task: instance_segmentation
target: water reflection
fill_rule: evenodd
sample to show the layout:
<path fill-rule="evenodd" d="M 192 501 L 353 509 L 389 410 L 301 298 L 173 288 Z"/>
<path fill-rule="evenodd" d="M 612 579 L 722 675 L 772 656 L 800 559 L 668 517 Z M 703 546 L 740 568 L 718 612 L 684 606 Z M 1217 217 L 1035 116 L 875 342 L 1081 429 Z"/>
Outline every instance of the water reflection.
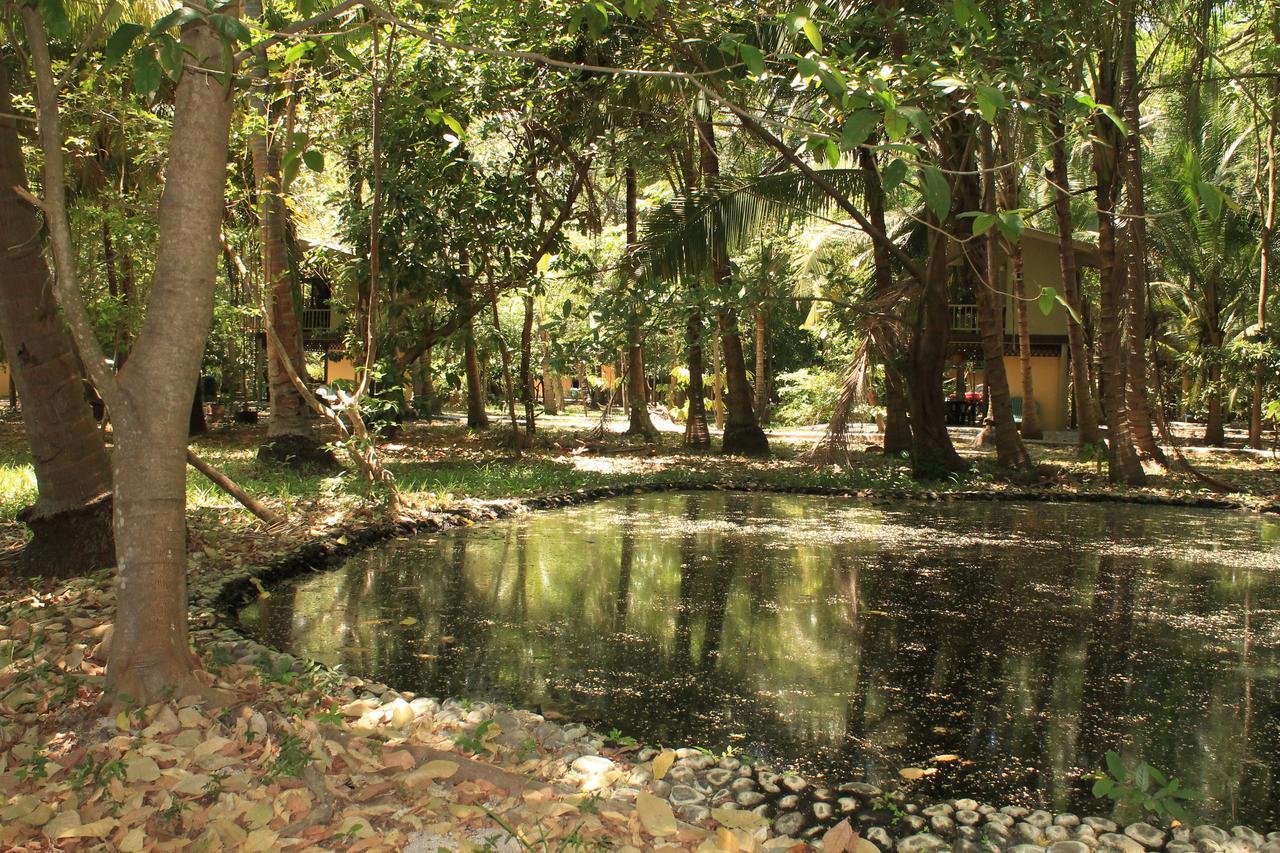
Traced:
<path fill-rule="evenodd" d="M 556 711 L 657 742 L 733 748 L 832 779 L 892 777 L 902 765 L 938 766 L 930 792 L 1096 810 L 1079 775 L 1100 765 L 1102 752 L 1113 747 L 1177 774 L 1204 797 L 1195 810 L 1212 819 L 1271 823 L 1278 804 L 1275 776 L 1280 754 L 1280 618 L 1274 605 L 1280 566 L 1276 526 L 1245 515 L 1106 505 L 919 504 L 867 507 L 843 499 L 757 494 L 696 493 L 635 496 L 436 537 L 396 540 L 327 573 L 285 586 L 241 613 L 245 626 L 270 642 L 422 694 L 471 696 Z"/>

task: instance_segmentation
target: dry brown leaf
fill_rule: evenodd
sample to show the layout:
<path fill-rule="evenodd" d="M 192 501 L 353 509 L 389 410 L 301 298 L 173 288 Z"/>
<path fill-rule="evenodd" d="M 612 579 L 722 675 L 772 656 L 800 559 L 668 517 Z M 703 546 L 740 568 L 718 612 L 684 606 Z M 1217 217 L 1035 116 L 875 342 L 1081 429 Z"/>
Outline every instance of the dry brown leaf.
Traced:
<path fill-rule="evenodd" d="M 670 803 L 665 800 L 648 793 L 641 793 L 636 800 L 637 811 L 644 829 L 651 835 L 659 837 L 675 835 L 678 830 L 677 824 Z"/>
<path fill-rule="evenodd" d="M 675 760 L 676 756 L 675 752 L 671 750 L 665 750 L 654 758 L 652 763 L 654 779 L 659 780 L 663 779 L 670 769 Z"/>
<path fill-rule="evenodd" d="M 750 811 L 740 809 L 714 808 L 710 812 L 712 819 L 727 827 L 745 830 L 749 832 L 767 824 L 768 820 L 762 816 Z"/>

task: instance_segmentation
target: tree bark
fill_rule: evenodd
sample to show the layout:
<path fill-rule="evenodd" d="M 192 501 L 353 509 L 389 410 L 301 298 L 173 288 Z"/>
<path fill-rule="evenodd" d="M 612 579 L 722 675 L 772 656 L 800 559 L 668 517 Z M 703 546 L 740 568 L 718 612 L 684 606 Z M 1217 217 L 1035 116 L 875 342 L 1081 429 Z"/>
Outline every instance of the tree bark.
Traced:
<path fill-rule="evenodd" d="M 535 406 L 532 366 L 532 346 L 534 311 L 534 301 L 532 293 L 524 295 L 524 312 L 521 336 L 521 352 L 519 365 L 522 401 L 524 409 L 526 434 L 532 436 L 536 429 Z"/>
<path fill-rule="evenodd" d="M 38 489 L 36 502 L 18 515 L 34 534 L 19 556 L 19 570 L 24 574 L 64 577 L 86 574 L 115 562 L 109 493 L 112 486 L 110 459 L 86 397 L 86 384 L 69 330 L 59 315 L 40 239 L 41 226 L 33 208 L 12 190 L 27 185 L 23 155 L 11 104 L 7 68 L 0 62 L 0 236 L 0 332 L 10 370 L 11 396 L 21 395 L 23 421 L 33 461 Z"/>
<path fill-rule="evenodd" d="M 1023 439 L 1042 439 L 1044 434 L 1040 421 L 1034 390 L 1028 311 L 1024 273 L 1022 248 L 1020 244 L 1008 244 L 1008 254 L 1011 265 L 1018 331 L 1021 384 L 1024 403 L 1020 432 Z"/>
<path fill-rule="evenodd" d="M 710 448 L 711 444 L 705 401 L 703 350 L 702 341 L 703 325 L 701 313 L 695 308 L 690 310 L 686 326 L 686 345 L 688 356 L 689 379 L 687 385 L 687 413 L 684 446 L 689 449 L 704 450 Z"/>
<path fill-rule="evenodd" d="M 947 278 L 947 238 L 930 229 L 928 256 L 924 272 L 924 283 L 917 312 L 917 320 L 910 348 L 910 374 L 908 384 L 908 397 L 912 439 L 912 462 L 914 473 L 921 477 L 938 477 L 966 469 L 966 464 L 956 451 L 946 425 L 943 378 L 950 325 Z"/>
<path fill-rule="evenodd" d="M 55 82 L 40 12 L 33 7 L 22 8 L 37 83 L 41 134 L 45 158 L 45 203 L 57 267 L 58 296 L 87 369 L 111 408 L 116 444 L 113 460 L 115 533 L 118 562 L 117 611 L 106 672 L 106 692 L 118 701 L 144 705 L 174 696 L 212 693 L 194 677 L 197 662 L 189 647 L 187 625 L 185 504 L 187 424 L 190 404 L 212 318 L 220 225 L 222 220 L 231 111 L 230 90 L 204 69 L 220 67 L 223 45 L 211 27 L 199 19 L 183 28 L 184 70 L 175 91 L 170 153 L 158 212 L 159 238 L 146 318 L 127 367 L 112 375 L 88 319 L 77 281 L 74 248 L 65 209 L 64 161 Z"/>
<path fill-rule="evenodd" d="M 272 324 L 276 336 L 267 336 L 267 357 L 270 416 L 267 439 L 258 450 L 260 461 L 297 468 L 315 467 L 330 468 L 337 466 L 333 454 L 321 446 L 315 435 L 315 419 L 310 408 L 294 386 L 282 362 L 288 358 L 299 376 L 307 377 L 301 326 L 294 297 L 294 280 L 289 266 L 286 239 L 287 211 L 281 166 L 281 142 L 276 136 L 283 130 L 271 114 L 269 98 L 270 81 L 265 47 L 254 50 L 252 77 L 257 92 L 252 96 L 263 129 L 250 137 L 249 144 L 258 207 L 262 277 L 267 295 L 268 321 Z M 263 17 L 262 0 L 245 0 L 246 16 L 257 19 Z"/>
<path fill-rule="evenodd" d="M 1078 273 L 1073 238 L 1073 224 L 1070 206 L 1070 180 L 1064 126 L 1059 114 L 1054 113 L 1052 120 L 1053 142 L 1051 146 L 1054 190 L 1054 207 L 1059 235 L 1059 259 L 1065 301 L 1069 307 L 1068 326 L 1068 342 L 1072 373 L 1071 377 L 1078 432 L 1077 444 L 1082 455 L 1090 454 L 1101 447 L 1101 434 L 1099 429 L 1097 409 L 1089 375 L 1091 356 L 1087 346 L 1082 321 L 1084 308 L 1080 297 Z"/>
<path fill-rule="evenodd" d="M 722 447 L 724 453 L 766 457 L 770 454 L 768 440 L 759 424 L 752 403 L 752 392 L 747 376 L 742 344 L 738 329 L 736 311 L 728 304 L 734 297 L 733 284 L 727 240 L 723 223 L 715 222 L 712 228 L 712 272 L 716 288 L 724 303 L 719 312 L 719 332 L 729 395 Z M 720 170 L 713 124 L 710 119 L 699 119 L 695 122 L 700 151 L 700 169 L 704 182 L 718 182 Z"/>
<path fill-rule="evenodd" d="M 762 304 L 755 310 L 755 331 L 754 348 L 755 362 L 754 407 L 762 424 L 768 421 L 767 413 L 769 394 L 767 372 L 767 326 L 768 322 L 765 308 Z"/>
<path fill-rule="evenodd" d="M 1274 260 L 1274 242 L 1276 238 L 1276 217 L 1280 187 L 1277 136 L 1280 125 L 1280 77 L 1273 77 L 1270 86 L 1271 107 L 1265 144 L 1266 163 L 1262 173 L 1266 176 L 1256 189 L 1262 216 L 1259 237 L 1259 290 L 1255 339 L 1265 340 L 1267 332 L 1267 306 L 1271 285 Z M 1266 381 L 1266 367 L 1260 363 L 1255 369 L 1254 386 L 1250 407 L 1249 446 L 1259 450 L 1262 446 L 1262 412 Z M 1274 45 L 1280 45 L 1280 10 L 1273 9 L 1271 26 Z"/>
<path fill-rule="evenodd" d="M 640 435 L 651 441 L 657 440 L 659 434 L 650 417 L 648 409 L 648 394 L 641 327 L 642 323 L 643 303 L 635 291 L 637 284 L 635 273 L 630 267 L 630 256 L 638 244 L 637 185 L 635 169 L 629 163 L 625 171 L 625 222 L 628 259 L 627 280 L 633 292 L 631 301 L 628 331 L 628 394 L 629 424 L 626 435 Z"/>
<path fill-rule="evenodd" d="M 1125 270 L 1118 252 L 1116 226 L 1116 208 L 1121 181 L 1123 136 L 1109 117 L 1100 114 L 1094 118 L 1095 128 L 1093 154 L 1098 215 L 1099 274 L 1102 293 L 1101 304 L 1101 384 L 1108 434 L 1109 477 L 1111 481 L 1138 486 L 1145 482 L 1145 475 L 1135 449 L 1129 424 L 1125 382 L 1123 338 L 1127 289 Z M 1099 57 L 1096 99 L 1099 103 L 1116 104 L 1118 58 L 1113 50 L 1104 49 Z M 1132 26 L 1122 24 L 1120 38 L 1127 38 Z M 1127 18 L 1133 15 L 1129 7 L 1124 14 Z"/>
<path fill-rule="evenodd" d="M 558 377 L 552 369 L 551 360 L 551 350 L 549 334 L 539 323 L 539 335 L 542 346 L 542 368 L 543 402 L 544 410 L 547 415 L 558 415 L 560 408 L 560 390 Z"/>

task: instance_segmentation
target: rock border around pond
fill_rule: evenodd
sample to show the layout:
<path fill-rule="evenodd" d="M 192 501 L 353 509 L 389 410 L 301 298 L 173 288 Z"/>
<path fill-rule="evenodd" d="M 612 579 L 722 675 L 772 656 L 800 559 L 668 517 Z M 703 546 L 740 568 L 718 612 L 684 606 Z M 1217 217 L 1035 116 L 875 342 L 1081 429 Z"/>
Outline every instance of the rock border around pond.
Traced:
<path fill-rule="evenodd" d="M 776 836 L 816 842 L 832 826 L 845 819 L 883 853 L 931 853 L 945 849 L 968 853 L 995 849 L 1026 853 L 1088 853 L 1096 849 L 1125 853 L 1162 850 L 1172 853 L 1280 853 L 1280 831 L 1266 836 L 1240 825 L 1229 831 L 1210 825 L 1163 830 L 1142 822 L 1121 827 L 1107 818 L 1059 814 L 1017 806 L 996 807 L 963 798 L 928 804 L 911 802 L 861 781 L 826 787 L 765 767 L 686 748 L 676 750 L 671 768 L 654 779 L 652 747 L 640 750 L 633 765 L 602 757 L 608 739 L 580 724 L 561 725 L 532 712 L 487 703 L 423 698 L 329 669 L 339 679 L 350 708 L 400 706 L 412 715 L 431 714 L 438 724 L 468 733 L 489 719 L 512 744 L 533 742 L 556 753 L 555 761 L 566 778 L 590 784 L 616 798 L 631 799 L 649 791 L 668 800 L 679 818 L 696 824 L 729 811 L 751 812 L 754 825 L 769 827 Z M 1280 504 L 1252 505 L 1224 498 L 1028 490 L 943 492 L 900 490 L 848 490 L 826 487 L 775 487 L 766 485 L 663 482 L 598 488 L 520 500 L 477 502 L 387 523 L 356 526 L 310 542 L 266 566 L 242 568 L 230 575 L 194 577 L 190 596 L 193 639 L 226 644 L 239 661 L 268 661 L 274 666 L 297 666 L 302 659 L 268 647 L 240 633 L 236 611 L 267 586 L 305 573 L 321 571 L 378 543 L 397 536 L 455 530 L 532 511 L 560 508 L 618 496 L 679 491 L 766 492 L 852 498 L 875 504 L 900 501 L 1096 502 L 1278 512 Z"/>

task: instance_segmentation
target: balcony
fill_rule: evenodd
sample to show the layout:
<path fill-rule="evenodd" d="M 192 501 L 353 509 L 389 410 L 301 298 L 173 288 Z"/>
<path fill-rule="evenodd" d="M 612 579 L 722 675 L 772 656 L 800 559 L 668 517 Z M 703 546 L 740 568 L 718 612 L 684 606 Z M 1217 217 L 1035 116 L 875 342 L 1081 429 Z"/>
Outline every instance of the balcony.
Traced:
<path fill-rule="evenodd" d="M 332 328 L 332 307 L 325 307 L 309 307 L 302 310 L 300 318 L 304 340 L 323 340 L 336 339 L 339 330 Z"/>
<path fill-rule="evenodd" d="M 953 331 L 975 333 L 979 331 L 978 318 L 978 308 L 976 304 L 953 304 L 949 306 L 951 319 L 950 329 Z"/>

